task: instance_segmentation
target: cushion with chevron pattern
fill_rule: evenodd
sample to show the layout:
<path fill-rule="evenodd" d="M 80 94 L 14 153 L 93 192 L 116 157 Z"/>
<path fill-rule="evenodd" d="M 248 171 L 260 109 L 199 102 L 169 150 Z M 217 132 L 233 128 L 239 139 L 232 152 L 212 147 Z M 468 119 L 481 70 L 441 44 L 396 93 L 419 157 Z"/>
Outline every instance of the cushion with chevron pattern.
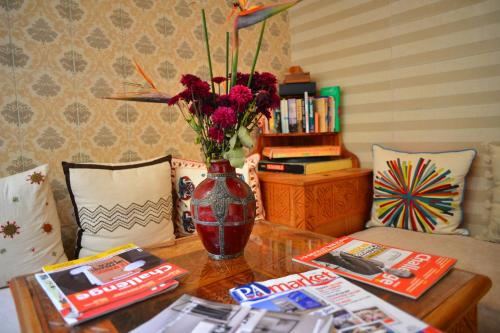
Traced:
<path fill-rule="evenodd" d="M 77 241 L 75 254 L 76 258 L 92 255 L 126 243 L 134 243 L 140 246 L 165 245 L 173 243 L 175 239 L 172 222 L 171 159 L 171 155 L 161 158 L 125 164 L 111 164 L 71 163 L 63 162 L 63 168 L 78 227 Z"/>

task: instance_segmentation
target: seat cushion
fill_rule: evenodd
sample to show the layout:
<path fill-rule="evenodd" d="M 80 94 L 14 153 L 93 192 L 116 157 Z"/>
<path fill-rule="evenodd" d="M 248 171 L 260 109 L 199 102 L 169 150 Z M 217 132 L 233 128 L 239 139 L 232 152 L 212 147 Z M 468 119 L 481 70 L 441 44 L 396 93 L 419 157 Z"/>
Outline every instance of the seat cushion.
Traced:
<path fill-rule="evenodd" d="M 500 244 L 480 240 L 460 235 L 440 235 L 416 232 L 395 228 L 374 227 L 352 234 L 352 237 L 367 241 L 375 242 L 400 248 L 432 254 L 451 257 L 457 259 L 457 263 L 455 267 L 468 271 L 488 276 L 492 281 L 493 285 L 489 292 L 484 296 L 479 305 L 479 315 L 481 331 L 488 332 L 495 327 L 500 327 L 500 255 Z"/>
<path fill-rule="evenodd" d="M 15 306 L 12 295 L 9 288 L 0 288 L 0 320 L 1 326 L 0 331 L 7 333 L 15 333 L 20 332 L 20 328 L 17 315 Z"/>

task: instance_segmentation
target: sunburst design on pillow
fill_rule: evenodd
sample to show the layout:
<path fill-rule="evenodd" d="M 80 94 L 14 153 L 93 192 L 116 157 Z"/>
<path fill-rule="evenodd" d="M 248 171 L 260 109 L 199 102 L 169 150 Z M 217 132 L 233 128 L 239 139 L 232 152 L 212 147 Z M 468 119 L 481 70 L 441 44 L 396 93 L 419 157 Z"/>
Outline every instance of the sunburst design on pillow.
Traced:
<path fill-rule="evenodd" d="M 17 225 L 16 221 L 12 221 L 12 223 L 9 221 L 7 221 L 6 224 L 2 225 L 0 225 L 0 234 L 4 233 L 3 234 L 3 236 L 4 238 L 9 237 L 12 239 L 13 239 L 15 235 L 21 233 L 19 232 L 20 226 Z"/>
<path fill-rule="evenodd" d="M 40 172 L 36 172 L 36 171 L 29 175 L 28 176 L 26 180 L 33 184 L 35 183 L 39 185 L 45 180 L 45 176 Z"/>
<path fill-rule="evenodd" d="M 374 181 L 374 199 L 376 206 L 376 214 L 380 222 L 388 226 L 409 229 L 416 231 L 432 232 L 439 223 L 448 223 L 448 216 L 453 217 L 456 206 L 454 199 L 460 193 L 456 190 L 459 186 L 455 184 L 450 170 L 438 169 L 435 163 L 431 164 L 431 160 L 419 159 L 415 167 L 411 161 L 403 161 L 399 159 L 387 161 L 388 169 L 382 172 L 378 172 Z"/>

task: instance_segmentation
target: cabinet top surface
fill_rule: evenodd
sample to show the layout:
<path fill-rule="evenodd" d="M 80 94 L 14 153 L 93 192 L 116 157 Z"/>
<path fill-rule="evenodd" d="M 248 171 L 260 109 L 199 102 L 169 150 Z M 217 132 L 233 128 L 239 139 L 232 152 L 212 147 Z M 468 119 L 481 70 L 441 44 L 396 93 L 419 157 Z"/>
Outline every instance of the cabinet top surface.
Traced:
<path fill-rule="evenodd" d="M 264 182 L 285 184 L 301 186 L 304 185 L 308 185 L 318 183 L 324 183 L 344 179 L 354 178 L 368 176 L 372 175 L 372 170 L 367 168 L 348 168 L 350 169 L 339 170 L 314 174 L 304 175 L 276 172 L 258 172 L 258 176 L 260 181 Z"/>

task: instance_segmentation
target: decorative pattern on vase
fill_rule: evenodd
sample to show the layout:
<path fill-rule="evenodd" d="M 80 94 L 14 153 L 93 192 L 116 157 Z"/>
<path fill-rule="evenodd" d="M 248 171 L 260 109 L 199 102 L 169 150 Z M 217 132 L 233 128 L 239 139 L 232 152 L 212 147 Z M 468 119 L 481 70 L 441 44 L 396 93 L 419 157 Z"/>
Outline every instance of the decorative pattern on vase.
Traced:
<path fill-rule="evenodd" d="M 447 216 L 453 216 L 456 209 L 454 198 L 458 196 L 458 185 L 454 184 L 455 180 L 452 176 L 451 171 L 439 168 L 430 160 L 420 158 L 415 166 L 409 161 L 393 160 L 387 162 L 389 169 L 377 174 L 374 181 L 374 200 L 377 206 L 376 213 L 379 220 L 388 226 L 399 227 L 416 231 L 432 232 L 439 223 L 448 223 Z"/>
<path fill-rule="evenodd" d="M 191 200 L 191 215 L 198 234 L 210 257 L 217 259 L 227 259 L 237 257 L 242 254 L 253 227 L 256 208 L 256 200 L 250 187 L 236 175 L 235 171 L 226 160 L 212 162 L 207 178 L 196 187 Z"/>

